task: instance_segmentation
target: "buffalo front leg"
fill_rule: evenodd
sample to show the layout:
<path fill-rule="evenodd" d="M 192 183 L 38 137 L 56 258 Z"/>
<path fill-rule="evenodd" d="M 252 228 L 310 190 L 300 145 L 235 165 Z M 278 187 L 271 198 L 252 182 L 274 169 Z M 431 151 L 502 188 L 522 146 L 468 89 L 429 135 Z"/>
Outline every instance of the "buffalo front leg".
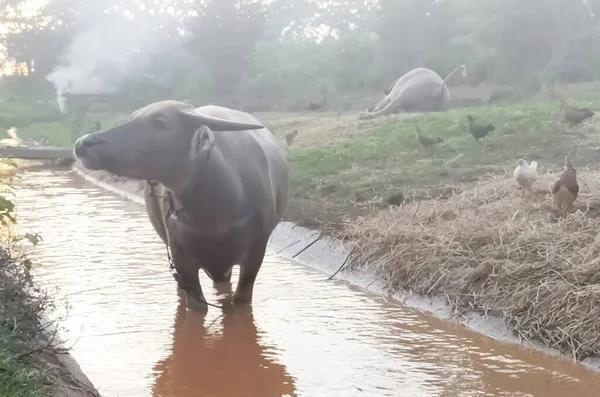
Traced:
<path fill-rule="evenodd" d="M 200 285 L 198 267 L 194 260 L 181 249 L 177 244 L 173 244 L 171 248 L 172 257 L 177 274 L 176 277 L 178 288 L 178 292 L 180 296 L 185 296 L 186 300 L 186 305 L 189 310 L 200 312 L 206 312 L 208 308 Z"/>
<path fill-rule="evenodd" d="M 254 283 L 263 261 L 265 255 L 268 239 L 264 241 L 255 242 L 250 248 L 246 257 L 240 267 L 240 272 L 237 287 L 233 297 L 233 302 L 239 304 L 248 304 L 252 302 L 253 289 Z"/>

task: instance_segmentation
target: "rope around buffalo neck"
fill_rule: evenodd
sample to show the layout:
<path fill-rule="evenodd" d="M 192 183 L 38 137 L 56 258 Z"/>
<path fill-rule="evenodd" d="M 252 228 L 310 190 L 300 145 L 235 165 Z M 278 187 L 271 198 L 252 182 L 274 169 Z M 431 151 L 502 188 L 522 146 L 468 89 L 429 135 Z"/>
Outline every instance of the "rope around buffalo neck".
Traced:
<path fill-rule="evenodd" d="M 167 242 L 165 244 L 169 266 L 169 270 L 179 287 L 196 298 L 199 301 L 209 306 L 225 310 L 226 308 L 223 306 L 212 304 L 202 298 L 194 291 L 181 286 L 181 276 L 178 274 L 173 261 L 170 248 L 171 238 L 167 226 L 167 220 L 172 214 L 176 214 L 179 212 L 175 208 L 174 200 L 171 192 L 167 190 L 166 196 L 160 196 L 162 198 L 166 198 L 167 200 L 168 207 L 162 220 Z M 158 184 L 157 181 L 147 181 L 150 187 L 150 194 L 153 201 L 157 208 L 161 208 L 158 201 L 159 196 L 155 192 L 155 188 Z"/>

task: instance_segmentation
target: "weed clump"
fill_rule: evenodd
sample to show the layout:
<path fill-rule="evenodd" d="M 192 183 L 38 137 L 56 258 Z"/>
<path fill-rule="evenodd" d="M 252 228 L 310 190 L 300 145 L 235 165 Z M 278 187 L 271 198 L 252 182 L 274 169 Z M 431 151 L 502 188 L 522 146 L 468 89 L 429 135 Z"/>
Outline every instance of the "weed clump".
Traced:
<path fill-rule="evenodd" d="M 2 369 L 0 377 L 0 396 L 26 396 L 49 395 L 50 391 L 47 386 L 50 376 L 37 353 L 42 343 L 41 338 L 45 331 L 41 321 L 41 314 L 49 307 L 47 296 L 34 285 L 29 274 L 27 262 L 19 263 L 12 260 L 6 250 L 0 248 L 0 365 Z"/>

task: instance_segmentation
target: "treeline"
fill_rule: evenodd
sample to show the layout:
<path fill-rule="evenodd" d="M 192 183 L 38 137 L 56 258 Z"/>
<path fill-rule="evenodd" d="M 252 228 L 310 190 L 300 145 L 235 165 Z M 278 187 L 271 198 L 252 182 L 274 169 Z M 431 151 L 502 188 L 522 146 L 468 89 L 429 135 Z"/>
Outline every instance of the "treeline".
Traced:
<path fill-rule="evenodd" d="M 4 26 L 0 41 L 4 49 L 6 65 L 18 65 L 18 74 L 3 79 L 6 90 L 39 97 L 52 97 L 56 94 L 46 77 L 62 65 L 72 67 L 58 73 L 63 78 L 71 73 L 89 81 L 92 75 L 104 86 L 112 86 L 134 103 L 169 97 L 243 106 L 256 109 L 348 108 L 366 93 L 372 93 L 414 67 L 426 66 L 444 76 L 461 63 L 469 67 L 468 84 L 490 83 L 535 89 L 547 81 L 576 82 L 595 80 L 600 77 L 600 6 L 600 0 L 314 0 L 206 0 L 202 2 L 191 0 L 52 0 L 35 10 L 28 1 L 0 0 L 0 21 Z"/>

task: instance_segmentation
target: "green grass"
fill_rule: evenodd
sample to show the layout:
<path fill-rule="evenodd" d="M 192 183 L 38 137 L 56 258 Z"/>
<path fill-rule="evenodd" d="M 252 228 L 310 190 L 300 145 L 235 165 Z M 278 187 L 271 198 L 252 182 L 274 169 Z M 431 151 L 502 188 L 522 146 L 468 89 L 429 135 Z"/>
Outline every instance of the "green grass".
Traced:
<path fill-rule="evenodd" d="M 123 114 L 119 114 L 114 118 L 107 114 L 88 114 L 83 119 L 81 127 L 75 127 L 75 116 L 69 116 L 59 121 L 40 123 L 33 123 L 22 127 L 18 129 L 18 136 L 24 139 L 32 139 L 38 141 L 42 139 L 47 139 L 51 145 L 66 147 L 72 146 L 75 142 L 77 138 L 88 132 L 93 126 L 96 121 L 100 122 L 103 129 L 111 127 L 117 123 L 127 120 L 127 115 Z"/>
<path fill-rule="evenodd" d="M 556 103 L 540 102 L 464 109 L 455 109 L 442 113 L 430 113 L 402 118 L 380 126 L 366 135 L 346 142 L 317 147 L 290 148 L 290 161 L 293 183 L 293 196 L 297 198 L 324 199 L 329 201 L 368 200 L 387 194 L 391 191 L 429 186 L 459 183 L 491 170 L 489 166 L 512 165 L 520 158 L 532 154 L 538 158 L 554 161 L 564 149 L 574 143 L 574 134 L 565 134 L 565 127 L 557 125 L 558 109 Z M 467 131 L 466 114 L 471 114 L 478 122 L 494 124 L 496 130 L 478 143 Z M 445 141 L 429 152 L 416 142 L 415 124 L 420 125 L 424 135 L 442 137 Z M 600 107 L 600 103 L 577 102 L 578 106 Z"/>
<path fill-rule="evenodd" d="M 48 308 L 48 298 L 31 279 L 28 262 L 11 260 L 4 248 L 0 249 L 0 397 L 22 397 L 51 395 L 50 390 L 51 379 L 50 370 L 39 351 L 32 351 L 32 347 L 37 347 L 42 339 L 43 331 L 38 316 Z M 8 243 L 2 239 L 2 248 Z"/>
<path fill-rule="evenodd" d="M 15 97 L 0 97 L 0 128 L 9 128 L 13 126 L 19 128 L 34 123 L 38 123 L 58 121 L 63 118 L 57 107 L 53 103 L 46 101 L 30 101 L 21 100 Z"/>
<path fill-rule="evenodd" d="M 4 131 L 13 126 L 18 129 L 17 135 L 24 139 L 32 139 L 37 141 L 45 139 L 52 145 L 66 147 L 72 146 L 77 138 L 88 132 L 97 120 L 101 123 L 102 129 L 127 119 L 128 114 L 122 113 L 113 118 L 110 114 L 100 113 L 89 113 L 84 116 L 80 126 L 76 125 L 77 120 L 74 115 L 66 116 L 60 113 L 52 101 L 24 101 L 11 97 L 0 97 L 0 139 L 9 137 Z"/>
<path fill-rule="evenodd" d="M 23 352 L 22 342 L 17 339 L 23 336 L 20 330 L 12 332 L 5 328 L 0 328 L 0 396 L 5 397 L 30 397 L 50 396 L 51 392 L 45 384 L 47 379 L 43 371 L 37 368 L 37 365 L 31 362 L 29 358 L 21 359 L 16 358 Z"/>

